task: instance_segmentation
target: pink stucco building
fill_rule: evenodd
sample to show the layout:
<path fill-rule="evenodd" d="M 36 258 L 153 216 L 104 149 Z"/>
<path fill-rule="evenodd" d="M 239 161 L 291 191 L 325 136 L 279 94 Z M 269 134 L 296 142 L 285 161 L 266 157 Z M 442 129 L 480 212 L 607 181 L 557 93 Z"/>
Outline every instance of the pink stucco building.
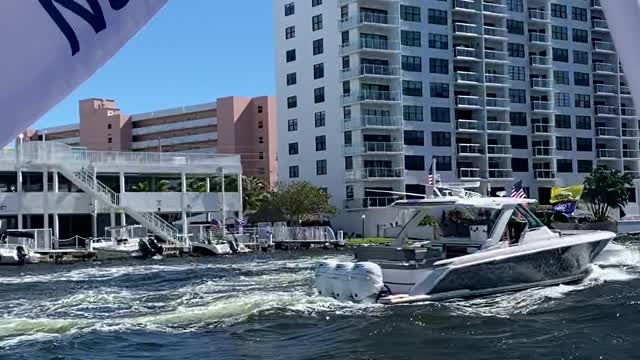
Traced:
<path fill-rule="evenodd" d="M 175 152 L 234 154 L 240 154 L 244 175 L 260 177 L 270 186 L 274 186 L 277 180 L 277 159 L 276 114 L 275 97 L 264 97 L 251 98 L 241 97 L 227 97 L 218 99 L 214 102 L 153 111 L 139 114 L 128 115 L 121 112 L 113 99 L 91 99 L 81 100 L 79 104 L 79 123 L 37 130 L 27 130 L 23 135 L 23 141 L 57 141 L 73 146 L 85 147 L 91 150 L 110 151 Z"/>

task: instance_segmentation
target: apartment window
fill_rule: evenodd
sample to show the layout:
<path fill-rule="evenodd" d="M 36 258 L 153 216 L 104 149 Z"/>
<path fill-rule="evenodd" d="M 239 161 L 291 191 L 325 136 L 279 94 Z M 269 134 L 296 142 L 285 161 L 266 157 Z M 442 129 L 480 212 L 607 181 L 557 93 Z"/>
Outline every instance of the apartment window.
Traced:
<path fill-rule="evenodd" d="M 522 89 L 509 89 L 509 98 L 511 103 L 526 103 L 526 91 Z"/>
<path fill-rule="evenodd" d="M 577 169 L 578 173 L 590 173 L 593 169 L 593 161 L 591 160 L 577 160 Z"/>
<path fill-rule="evenodd" d="M 555 106 L 560 107 L 570 107 L 570 98 L 568 93 L 558 93 L 558 92 L 554 94 L 555 100 Z"/>
<path fill-rule="evenodd" d="M 431 111 L 431 122 L 446 123 L 450 123 L 450 110 L 449 108 L 439 107 L 431 107 L 430 111 Z"/>
<path fill-rule="evenodd" d="M 428 35 L 428 44 L 429 48 L 445 50 L 449 49 L 448 48 L 448 36 L 444 34 L 430 33 Z"/>
<path fill-rule="evenodd" d="M 450 156 L 435 156 L 433 157 L 436 162 L 438 171 L 452 171 L 452 157 Z"/>
<path fill-rule="evenodd" d="M 285 16 L 289 16 L 295 14 L 295 4 L 293 2 L 285 4 L 284 8 L 285 10 Z"/>
<path fill-rule="evenodd" d="M 262 160 L 264 159 L 264 152 L 259 152 L 259 159 Z"/>
<path fill-rule="evenodd" d="M 525 54 L 524 49 L 524 45 L 519 43 L 508 43 L 508 55 L 509 57 L 513 57 L 524 58 Z"/>
<path fill-rule="evenodd" d="M 344 31 L 342 32 L 341 33 L 341 44 L 344 46 L 348 45 L 350 41 L 349 31 Z"/>
<path fill-rule="evenodd" d="M 343 119 L 346 120 L 350 120 L 351 118 L 351 108 L 350 106 L 347 106 L 343 107 Z"/>
<path fill-rule="evenodd" d="M 432 82 L 430 85 L 430 96 L 433 98 L 449 98 L 449 84 L 447 83 L 440 83 Z"/>
<path fill-rule="evenodd" d="M 323 160 L 325 159 L 321 160 L 317 160 L 316 163 L 316 174 L 319 175 L 326 175 L 327 173 L 327 160 Z"/>
<path fill-rule="evenodd" d="M 320 14 L 312 17 L 312 31 L 316 31 L 322 29 L 323 27 L 322 14 Z"/>
<path fill-rule="evenodd" d="M 572 19 L 574 20 L 587 22 L 587 9 L 585 8 L 576 7 L 572 7 Z"/>
<path fill-rule="evenodd" d="M 353 157 L 349 156 L 347 157 L 345 157 L 345 170 L 352 170 L 353 168 Z"/>
<path fill-rule="evenodd" d="M 449 63 L 447 59 L 431 58 L 429 60 L 429 65 L 430 73 L 443 74 L 448 74 L 449 72 Z"/>
<path fill-rule="evenodd" d="M 558 136 L 556 138 L 556 149 L 562 151 L 571 151 L 572 149 L 572 137 Z"/>
<path fill-rule="evenodd" d="M 289 155 L 295 155 L 299 154 L 299 146 L 297 142 L 293 143 L 289 143 L 288 145 L 288 149 Z"/>
<path fill-rule="evenodd" d="M 511 135 L 511 145 L 513 149 L 527 149 L 528 147 L 528 139 L 526 135 Z"/>
<path fill-rule="evenodd" d="M 569 159 L 557 159 L 556 162 L 557 167 L 557 171 L 560 173 L 572 173 L 573 171 L 573 160 Z"/>
<path fill-rule="evenodd" d="M 294 178 L 298 178 L 299 176 L 299 167 L 297 166 L 289 166 L 289 178 L 293 179 Z"/>
<path fill-rule="evenodd" d="M 354 189 L 353 185 L 349 185 L 345 187 L 345 195 L 347 199 L 353 199 L 354 197 Z"/>
<path fill-rule="evenodd" d="M 421 72 L 422 70 L 422 62 L 421 57 L 417 56 L 411 56 L 403 55 L 402 58 L 401 63 L 402 69 L 403 71 L 416 72 Z"/>
<path fill-rule="evenodd" d="M 291 39 L 295 37 L 295 26 L 290 26 L 285 29 L 285 38 L 287 39 Z"/>
<path fill-rule="evenodd" d="M 571 116 L 569 115 L 564 115 L 559 114 L 555 115 L 555 124 L 556 128 L 571 128 Z"/>
<path fill-rule="evenodd" d="M 509 11 L 514 12 L 524 12 L 523 0 L 507 0 L 507 7 Z"/>
<path fill-rule="evenodd" d="M 312 0 L 312 7 L 314 7 L 322 5 L 322 0 Z"/>
<path fill-rule="evenodd" d="M 444 132 L 434 131 L 431 133 L 432 137 L 432 146 L 439 147 L 450 147 L 451 145 L 451 134 L 448 132 Z"/>
<path fill-rule="evenodd" d="M 591 117 L 589 116 L 576 116 L 576 129 L 589 130 L 592 128 L 591 123 Z"/>
<path fill-rule="evenodd" d="M 293 132 L 298 130 L 298 120 L 296 119 L 289 119 L 287 123 L 287 128 L 289 132 Z"/>
<path fill-rule="evenodd" d="M 566 19 L 567 17 L 567 7 L 564 5 L 551 3 L 551 16 L 553 17 Z"/>
<path fill-rule="evenodd" d="M 263 144 L 264 142 L 264 137 L 260 136 L 259 138 L 258 136 L 258 142 L 259 144 Z"/>
<path fill-rule="evenodd" d="M 564 41 L 568 40 L 568 36 L 567 27 L 562 26 L 552 25 L 552 39 L 555 40 L 564 40 Z"/>
<path fill-rule="evenodd" d="M 347 96 L 350 95 L 351 92 L 350 81 L 345 81 L 342 83 L 343 87 L 343 95 Z"/>
<path fill-rule="evenodd" d="M 291 50 L 286 51 L 286 62 L 292 62 L 296 60 L 296 51 L 295 49 L 291 49 Z"/>
<path fill-rule="evenodd" d="M 402 84 L 403 84 L 402 92 L 404 96 L 411 96 L 422 97 L 423 95 L 422 81 L 415 81 L 403 80 Z"/>
<path fill-rule="evenodd" d="M 313 53 L 314 57 L 316 55 L 322 54 L 324 51 L 323 43 L 323 39 L 318 39 L 313 41 Z"/>
<path fill-rule="evenodd" d="M 259 129 L 263 129 L 264 128 L 264 124 L 263 121 L 259 121 L 258 123 L 258 127 Z"/>
<path fill-rule="evenodd" d="M 584 152 L 592 152 L 593 150 L 593 143 L 592 138 L 585 138 L 577 137 L 576 139 L 577 151 Z"/>
<path fill-rule="evenodd" d="M 510 34 L 524 35 L 524 22 L 515 20 L 507 19 L 507 29 Z"/>
<path fill-rule="evenodd" d="M 344 144 L 347 145 L 352 145 L 352 132 L 350 131 L 346 131 L 344 134 Z"/>
<path fill-rule="evenodd" d="M 314 89 L 314 103 L 323 103 L 325 100 L 325 88 L 323 87 L 318 88 Z"/>
<path fill-rule="evenodd" d="M 585 51 L 575 50 L 573 50 L 573 62 L 577 64 L 581 64 L 588 65 L 589 63 L 589 53 Z"/>
<path fill-rule="evenodd" d="M 401 19 L 405 21 L 418 22 L 422 21 L 421 20 L 421 14 L 420 7 L 404 5 L 400 5 L 400 11 Z"/>
<path fill-rule="evenodd" d="M 423 131 L 413 130 L 405 130 L 404 133 L 404 145 L 413 146 L 424 146 L 424 133 Z"/>
<path fill-rule="evenodd" d="M 401 33 L 401 44 L 404 46 L 417 47 L 421 47 L 421 33 L 418 31 L 412 31 L 402 30 Z"/>
<path fill-rule="evenodd" d="M 107 129 L 112 129 L 112 124 L 107 124 Z"/>
<path fill-rule="evenodd" d="M 587 30 L 579 29 L 574 29 L 576 28 L 572 29 L 572 38 L 574 42 L 584 43 L 588 43 L 588 32 Z"/>
<path fill-rule="evenodd" d="M 325 151 L 326 149 L 326 136 L 324 135 L 320 135 L 322 136 L 316 136 L 315 139 L 315 147 L 316 151 Z"/>
<path fill-rule="evenodd" d="M 447 15 L 447 11 L 445 10 L 432 9 L 428 9 L 428 23 L 430 24 L 441 25 L 448 25 Z"/>
<path fill-rule="evenodd" d="M 590 95 L 582 94 L 575 94 L 575 107 L 578 108 L 591 108 Z"/>
<path fill-rule="evenodd" d="M 512 126 L 527 126 L 527 117 L 525 112 L 510 112 L 509 114 L 510 122 Z"/>
<path fill-rule="evenodd" d="M 287 98 L 287 105 L 288 109 L 296 108 L 297 106 L 297 97 L 295 96 L 291 96 Z"/>
<path fill-rule="evenodd" d="M 326 115 L 325 111 L 319 111 L 321 112 L 316 112 L 314 116 L 315 120 L 315 126 L 316 128 L 320 127 L 324 127 L 326 122 Z"/>
<path fill-rule="evenodd" d="M 110 137 L 108 137 L 107 141 L 108 139 L 108 143 L 112 143 L 112 138 Z"/>
<path fill-rule="evenodd" d="M 257 113 L 263 113 L 263 106 L 257 106 Z"/>
<path fill-rule="evenodd" d="M 590 86 L 590 77 L 589 73 L 575 72 L 574 73 L 574 85 L 579 86 Z"/>
<path fill-rule="evenodd" d="M 512 170 L 515 172 L 529 172 L 529 162 L 527 158 L 512 158 L 511 163 Z"/>
<path fill-rule="evenodd" d="M 324 63 L 320 63 L 318 64 L 314 64 L 313 68 L 314 78 L 315 79 L 319 79 L 324 78 Z"/>
<path fill-rule="evenodd" d="M 424 156 L 410 155 L 406 155 L 405 158 L 405 169 L 411 171 L 424 171 L 425 169 L 425 161 Z"/>
<path fill-rule="evenodd" d="M 508 66 L 508 73 L 511 81 L 525 81 L 525 68 L 521 66 Z"/>
<path fill-rule="evenodd" d="M 294 73 L 291 73 L 287 74 L 286 79 L 287 86 L 295 85 L 297 82 L 297 75 L 294 71 Z"/>
<path fill-rule="evenodd" d="M 403 107 L 403 120 L 408 121 L 423 121 L 423 106 L 405 105 Z"/>
<path fill-rule="evenodd" d="M 557 85 L 569 85 L 569 72 L 567 71 L 554 70 L 554 83 Z"/>
<path fill-rule="evenodd" d="M 552 51 L 553 61 L 562 62 L 568 63 L 568 51 L 567 49 L 557 48 L 553 48 Z"/>

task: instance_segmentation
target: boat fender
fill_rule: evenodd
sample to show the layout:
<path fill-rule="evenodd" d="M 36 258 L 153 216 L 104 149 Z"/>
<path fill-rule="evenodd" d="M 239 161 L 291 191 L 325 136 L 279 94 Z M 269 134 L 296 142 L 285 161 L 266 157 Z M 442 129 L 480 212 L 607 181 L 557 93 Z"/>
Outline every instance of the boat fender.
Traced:
<path fill-rule="evenodd" d="M 370 262 L 359 262 L 353 266 L 349 273 L 349 285 L 353 301 L 359 302 L 375 300 L 379 293 L 383 290 L 384 286 L 383 277 L 381 268 L 377 264 Z"/>
<path fill-rule="evenodd" d="M 347 301 L 351 300 L 351 292 L 350 273 L 355 264 L 353 263 L 338 263 L 332 272 L 330 277 L 333 282 L 333 297 L 340 301 Z"/>
<path fill-rule="evenodd" d="M 319 262 L 315 270 L 315 284 L 316 288 L 321 296 L 332 296 L 333 290 L 333 283 L 330 278 L 330 275 L 334 270 L 337 263 L 336 261 L 327 260 Z"/>

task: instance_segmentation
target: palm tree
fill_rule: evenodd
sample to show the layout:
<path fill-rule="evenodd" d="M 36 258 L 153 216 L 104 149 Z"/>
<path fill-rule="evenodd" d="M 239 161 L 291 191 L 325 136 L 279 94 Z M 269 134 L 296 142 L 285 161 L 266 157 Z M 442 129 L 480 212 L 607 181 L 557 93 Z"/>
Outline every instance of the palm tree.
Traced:
<path fill-rule="evenodd" d="M 194 178 L 189 181 L 188 186 L 188 191 L 191 192 L 202 193 L 206 192 L 206 179 L 198 178 Z"/>
<path fill-rule="evenodd" d="M 627 188 L 632 185 L 632 179 L 629 174 L 625 174 L 617 170 L 607 170 L 600 168 L 595 168 L 585 179 L 584 183 L 585 187 L 583 197 L 590 212 L 593 214 L 595 221 L 605 221 L 609 219 L 609 211 L 624 208 L 628 202 L 628 192 Z"/>
<path fill-rule="evenodd" d="M 268 188 L 262 179 L 255 177 L 243 177 L 242 185 L 243 191 L 243 212 L 255 211 L 266 202 L 269 198 Z"/>

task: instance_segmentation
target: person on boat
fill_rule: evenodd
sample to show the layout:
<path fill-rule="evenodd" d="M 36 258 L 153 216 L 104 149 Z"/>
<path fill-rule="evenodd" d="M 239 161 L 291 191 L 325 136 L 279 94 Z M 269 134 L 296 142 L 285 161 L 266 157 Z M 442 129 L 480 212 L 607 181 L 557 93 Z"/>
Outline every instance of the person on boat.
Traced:
<path fill-rule="evenodd" d="M 469 228 L 464 223 L 464 214 L 458 209 L 454 209 L 449 212 L 446 217 L 442 223 L 442 235 L 445 237 L 469 237 Z M 446 216 L 443 210 L 443 218 Z"/>

